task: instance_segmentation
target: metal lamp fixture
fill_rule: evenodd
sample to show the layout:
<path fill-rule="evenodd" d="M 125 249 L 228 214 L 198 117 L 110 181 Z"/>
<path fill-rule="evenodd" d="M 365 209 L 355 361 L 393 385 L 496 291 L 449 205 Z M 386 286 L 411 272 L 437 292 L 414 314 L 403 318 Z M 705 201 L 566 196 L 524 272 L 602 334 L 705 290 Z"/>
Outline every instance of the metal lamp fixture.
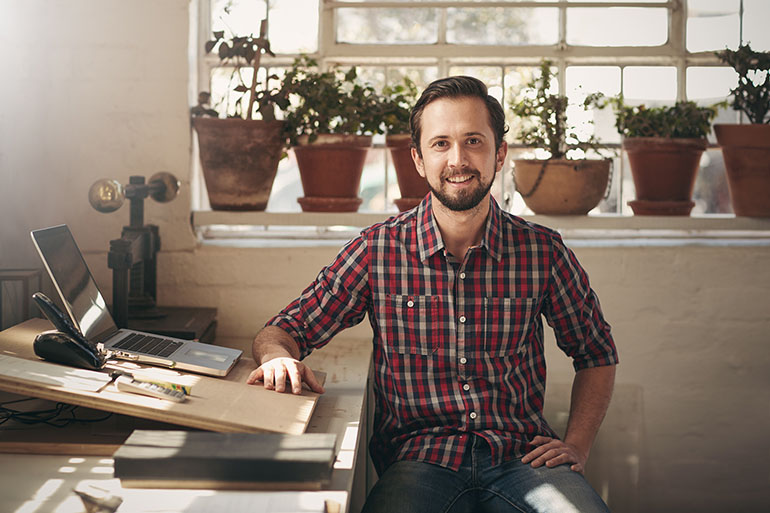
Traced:
<path fill-rule="evenodd" d="M 88 194 L 90 204 L 96 210 L 103 213 L 109 213 L 118 210 L 128 197 L 130 204 L 130 225 L 123 227 L 121 238 L 110 241 L 110 251 L 108 255 L 108 267 L 113 270 L 113 316 L 118 327 L 126 328 L 129 319 L 148 319 L 159 318 L 165 316 L 156 308 L 156 283 L 157 265 L 156 256 L 161 247 L 158 226 L 144 224 L 144 201 L 148 196 L 161 203 L 169 202 L 178 196 L 180 184 L 174 175 L 166 172 L 160 172 L 151 176 L 147 184 L 143 176 L 131 176 L 128 184 L 124 185 L 113 179 L 100 179 L 92 185 Z"/>
<path fill-rule="evenodd" d="M 148 183 L 145 183 L 145 178 L 141 176 L 131 176 L 127 185 L 120 184 L 117 180 L 109 179 L 102 179 L 95 182 L 91 187 L 88 194 L 89 202 L 94 209 L 103 213 L 109 213 L 118 210 L 128 197 L 131 203 L 130 226 L 138 227 L 143 225 L 143 201 L 149 196 L 161 203 L 169 202 L 178 196 L 180 184 L 176 177 L 172 174 L 167 172 L 158 172 L 151 176 Z"/>

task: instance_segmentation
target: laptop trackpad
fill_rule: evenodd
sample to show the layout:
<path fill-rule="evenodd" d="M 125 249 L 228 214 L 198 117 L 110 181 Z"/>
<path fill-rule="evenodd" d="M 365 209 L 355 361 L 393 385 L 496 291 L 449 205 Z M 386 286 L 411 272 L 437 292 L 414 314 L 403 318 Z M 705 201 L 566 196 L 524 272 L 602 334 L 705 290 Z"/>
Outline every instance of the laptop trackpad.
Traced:
<path fill-rule="evenodd" d="M 186 351 L 186 355 L 201 360 L 218 362 L 222 363 L 228 360 L 229 356 L 220 352 L 216 352 L 208 349 L 209 348 L 190 347 L 188 351 Z"/>

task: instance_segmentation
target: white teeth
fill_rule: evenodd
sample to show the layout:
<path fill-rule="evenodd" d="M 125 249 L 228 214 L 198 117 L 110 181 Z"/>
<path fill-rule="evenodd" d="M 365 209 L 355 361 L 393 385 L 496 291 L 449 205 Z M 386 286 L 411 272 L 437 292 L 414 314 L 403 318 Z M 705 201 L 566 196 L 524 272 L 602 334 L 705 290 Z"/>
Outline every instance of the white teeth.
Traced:
<path fill-rule="evenodd" d="M 447 182 L 448 181 L 452 183 L 461 183 L 470 179 L 472 177 L 469 175 L 462 175 L 458 176 L 455 176 L 447 178 Z"/>

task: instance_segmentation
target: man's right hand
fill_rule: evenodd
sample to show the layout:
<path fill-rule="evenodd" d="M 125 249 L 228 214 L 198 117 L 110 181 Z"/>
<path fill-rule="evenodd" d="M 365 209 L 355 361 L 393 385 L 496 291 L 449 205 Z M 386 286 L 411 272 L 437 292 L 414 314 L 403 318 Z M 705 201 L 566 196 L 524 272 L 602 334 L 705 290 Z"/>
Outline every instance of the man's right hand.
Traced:
<path fill-rule="evenodd" d="M 254 384 L 262 382 L 265 389 L 283 392 L 286 390 L 286 380 L 288 379 L 290 384 L 292 393 L 298 395 L 302 393 L 302 386 L 304 382 L 313 392 L 324 393 L 324 388 L 318 381 L 311 369 L 298 360 L 290 357 L 277 357 L 269 360 L 253 371 L 246 380 L 247 384 Z"/>

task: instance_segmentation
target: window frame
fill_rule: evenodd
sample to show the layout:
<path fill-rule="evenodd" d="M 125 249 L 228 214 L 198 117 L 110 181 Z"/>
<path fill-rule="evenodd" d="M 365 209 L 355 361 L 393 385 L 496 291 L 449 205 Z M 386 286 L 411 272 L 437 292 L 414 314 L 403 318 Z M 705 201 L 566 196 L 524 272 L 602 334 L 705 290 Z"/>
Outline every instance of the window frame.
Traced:
<path fill-rule="evenodd" d="M 544 57 L 552 60 L 561 77 L 569 66 L 615 66 L 620 68 L 620 84 L 623 91 L 624 67 L 650 65 L 675 67 L 677 76 L 676 101 L 687 100 L 687 69 L 692 66 L 707 67 L 722 65 L 711 51 L 689 52 L 686 47 L 687 31 L 687 0 L 668 0 L 652 2 L 619 1 L 610 2 L 554 0 L 550 1 L 452 1 L 400 0 L 360 1 L 318 0 L 318 50 L 309 55 L 318 61 L 323 69 L 338 65 L 382 66 L 386 70 L 391 67 L 416 66 L 436 67 L 440 76 L 446 76 L 451 66 L 481 66 L 500 67 L 502 80 L 506 67 L 519 66 L 535 67 Z M 446 43 L 446 7 L 474 7 L 557 8 L 559 13 L 559 41 L 553 45 L 510 46 Z M 605 8 L 609 7 L 664 8 L 668 11 L 667 38 L 665 44 L 654 46 L 608 46 L 600 47 L 571 45 L 567 43 L 567 13 L 570 8 Z M 358 44 L 340 43 L 335 39 L 338 9 L 353 8 L 386 8 L 441 8 L 442 15 L 438 30 L 438 42 L 434 44 Z M 299 213 L 266 212 L 261 215 L 219 214 L 197 209 L 207 199 L 195 147 L 193 153 L 193 223 L 195 228 L 216 224 L 241 225 L 293 225 L 309 223 L 311 219 Z M 191 58 L 194 62 L 196 90 L 190 92 L 191 99 L 197 97 L 197 90 L 209 90 L 209 79 L 212 69 L 221 66 L 216 56 L 201 54 L 210 33 L 211 21 L 210 0 L 197 0 L 197 18 L 192 25 L 195 29 L 191 35 Z M 274 57 L 265 56 L 262 63 L 266 68 L 289 66 L 297 54 L 285 54 Z M 342 216 L 349 226 L 365 225 L 372 213 Z M 625 172 L 624 159 L 619 157 L 616 178 L 621 188 Z M 500 186 L 502 194 L 514 192 L 503 176 Z M 731 214 L 708 214 L 703 217 L 718 219 L 734 218 Z M 567 94 L 566 80 L 559 80 L 559 94 Z M 621 209 L 617 212 L 595 215 L 626 218 Z M 386 194 L 388 183 L 387 162 L 384 169 Z M 311 226 L 327 226 L 325 221 L 312 222 Z M 388 211 L 381 214 L 382 219 L 395 212 Z M 509 143 L 510 148 L 519 148 L 523 146 Z M 614 224 L 610 222 L 606 229 L 613 229 Z M 622 189 L 618 193 L 622 202 Z"/>

